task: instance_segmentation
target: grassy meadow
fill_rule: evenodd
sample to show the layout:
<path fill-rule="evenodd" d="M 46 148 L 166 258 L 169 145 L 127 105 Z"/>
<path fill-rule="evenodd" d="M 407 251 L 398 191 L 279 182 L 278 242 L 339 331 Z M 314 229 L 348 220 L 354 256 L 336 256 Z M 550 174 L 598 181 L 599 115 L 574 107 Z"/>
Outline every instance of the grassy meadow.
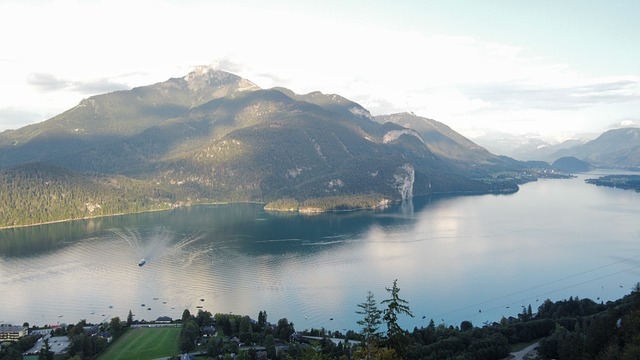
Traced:
<path fill-rule="evenodd" d="M 177 327 L 142 327 L 130 329 L 116 341 L 108 347 L 104 353 L 97 358 L 100 360 L 117 360 L 134 359 L 138 360 L 151 359 L 155 359 L 179 354 L 178 343 L 181 328 Z"/>

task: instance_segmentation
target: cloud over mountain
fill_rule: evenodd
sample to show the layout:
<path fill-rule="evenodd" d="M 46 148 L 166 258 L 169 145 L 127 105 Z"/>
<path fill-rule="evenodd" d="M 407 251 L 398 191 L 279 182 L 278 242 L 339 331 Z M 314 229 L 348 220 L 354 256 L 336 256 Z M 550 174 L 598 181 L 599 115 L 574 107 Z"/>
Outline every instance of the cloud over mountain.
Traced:
<path fill-rule="evenodd" d="M 72 91 L 84 94 L 91 94 L 115 91 L 120 90 L 125 90 L 130 88 L 129 86 L 123 83 L 118 83 L 108 78 L 96 79 L 89 79 L 81 81 L 74 81 L 61 78 L 49 73 L 30 73 L 27 78 L 27 83 L 35 88 L 40 92 Z"/>
<path fill-rule="evenodd" d="M 523 83 L 494 83 L 468 86 L 463 92 L 471 97 L 480 99 L 492 105 L 510 109 L 525 108 L 548 110 L 567 110 L 578 109 L 593 106 L 597 104 L 610 104 L 640 101 L 640 81 L 633 78 L 625 78 L 623 79 L 594 79 L 583 84 L 564 85 L 560 84 L 542 84 L 538 85 Z"/>

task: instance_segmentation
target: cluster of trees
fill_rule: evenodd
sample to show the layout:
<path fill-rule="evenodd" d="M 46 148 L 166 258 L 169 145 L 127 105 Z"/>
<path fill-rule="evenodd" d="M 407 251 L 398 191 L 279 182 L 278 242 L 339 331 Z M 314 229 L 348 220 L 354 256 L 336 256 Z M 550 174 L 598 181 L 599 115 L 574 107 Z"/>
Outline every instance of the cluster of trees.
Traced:
<path fill-rule="evenodd" d="M 114 340 L 123 334 L 126 329 L 118 317 L 115 317 L 110 320 L 109 324 L 105 324 L 94 326 L 91 332 L 84 329 L 87 327 L 86 321 L 82 320 L 75 325 L 70 325 L 66 334 L 70 340 L 70 345 L 68 349 L 68 353 L 71 360 L 76 360 L 91 359 L 105 350 L 111 337 Z"/>
<path fill-rule="evenodd" d="M 278 358 L 276 346 L 280 344 L 288 343 L 295 332 L 294 324 L 290 322 L 285 318 L 278 320 L 277 324 L 273 325 L 268 322 L 266 310 L 259 312 L 257 321 L 253 321 L 249 316 L 217 313 L 213 315 L 208 311 L 199 309 L 196 315 L 192 315 L 189 310 L 184 310 L 182 318 L 182 328 L 179 340 L 179 348 L 182 353 L 195 351 L 200 344 L 211 358 L 216 358 L 230 354 L 240 354 L 246 358 L 256 358 L 258 349 L 263 348 L 263 352 L 271 359 Z M 240 351 L 240 343 L 252 348 L 246 351 Z"/>
<path fill-rule="evenodd" d="M 511 345 L 539 340 L 538 353 L 542 359 L 618 359 L 627 360 L 640 358 L 640 283 L 631 294 L 617 301 L 604 304 L 587 299 L 572 298 L 555 302 L 547 300 L 533 313 L 531 307 L 525 308 L 518 318 L 503 319 L 499 322 L 479 328 L 464 320 L 459 327 L 440 325 L 436 326 L 432 319 L 426 328 L 416 328 L 411 332 L 395 328 L 393 323 L 388 320 L 393 318 L 392 306 L 382 312 L 377 309 L 372 293 L 368 294 L 367 301 L 358 305 L 361 309 L 358 313 L 365 316 L 359 323 L 362 327 L 361 333 L 365 347 L 361 349 L 358 358 L 371 359 L 502 359 L 508 357 Z M 387 334 L 383 337 L 378 331 L 381 313 L 383 322 L 387 322 Z M 396 296 L 382 302 L 394 305 Z"/>
<path fill-rule="evenodd" d="M 412 333 L 402 329 L 398 324 L 398 315 L 413 317 L 408 302 L 399 297 L 399 290 L 396 279 L 391 288 L 386 289 L 390 294 L 390 298 L 382 301 L 386 308 L 379 310 L 373 294 L 369 292 L 365 301 L 357 306 L 361 309 L 355 312 L 365 317 L 357 323 L 362 326 L 361 333 L 363 345 L 355 351 L 355 357 L 361 359 L 490 359 L 502 359 L 509 355 L 509 341 L 504 334 L 474 327 L 470 321 L 463 321 L 459 328 L 447 327 L 442 324 L 437 327 L 432 319 L 426 328 L 415 328 Z M 386 327 L 386 333 L 379 332 L 379 328 L 384 323 Z"/>
<path fill-rule="evenodd" d="M 265 210 L 288 211 L 303 211 L 307 209 L 322 211 L 337 211 L 359 209 L 370 209 L 379 207 L 384 198 L 380 195 L 356 195 L 352 196 L 333 196 L 329 197 L 308 199 L 301 202 L 291 198 L 280 199 L 269 203 L 265 206 Z"/>
<path fill-rule="evenodd" d="M 363 338 L 364 347 L 355 355 L 368 359 L 406 357 L 410 343 L 406 331 L 401 328 L 398 324 L 398 316 L 403 315 L 413 317 L 407 301 L 400 298 L 399 293 L 400 289 L 397 285 L 397 280 L 395 280 L 392 287 L 385 289 L 391 294 L 391 298 L 381 301 L 388 306 L 383 310 L 379 310 L 375 299 L 373 293 L 368 292 L 366 301 L 357 305 L 360 309 L 355 313 L 363 315 L 363 319 L 357 322 L 362 328 L 361 334 Z M 386 336 L 383 337 L 379 329 L 383 321 L 386 325 L 387 329 Z"/>
<path fill-rule="evenodd" d="M 585 180 L 585 182 L 599 186 L 605 186 L 625 189 L 630 190 L 635 190 L 636 192 L 640 192 L 640 175 L 609 175 L 594 179 L 589 179 Z"/>
<path fill-rule="evenodd" d="M 54 332 L 54 336 L 67 336 L 71 342 L 67 352 L 69 360 L 79 360 L 92 359 L 106 349 L 109 343 L 120 337 L 127 329 L 127 323 L 123 323 L 119 317 L 112 317 L 108 323 L 93 325 L 88 325 L 84 319 L 74 325 L 70 325 L 66 328 L 57 328 Z"/>
<path fill-rule="evenodd" d="M 192 351 L 196 348 L 197 341 L 201 335 L 202 326 L 206 326 L 210 325 L 210 321 L 205 321 L 205 319 L 211 319 L 211 314 L 208 312 L 200 311 L 197 318 L 191 315 L 189 310 L 185 309 L 182 316 L 182 326 L 179 339 L 179 348 L 181 352 L 186 353 Z"/>
<path fill-rule="evenodd" d="M 586 301 L 577 299 L 561 305 L 572 305 L 573 313 L 578 315 L 557 319 L 555 327 L 549 336 L 541 340 L 538 351 L 540 355 L 547 359 L 613 359 L 628 360 L 640 358 L 640 284 L 638 284 L 630 295 L 612 304 L 607 304 L 604 311 L 591 313 L 585 311 L 579 306 Z M 547 304 L 557 308 L 557 304 Z"/>
<path fill-rule="evenodd" d="M 175 199 L 175 195 L 167 191 L 152 187 L 148 183 L 119 176 L 112 177 L 74 173 L 70 170 L 42 164 L 30 164 L 0 172 L 0 227 L 23 225 L 121 213 L 129 213 L 164 208 L 168 208 Z"/>

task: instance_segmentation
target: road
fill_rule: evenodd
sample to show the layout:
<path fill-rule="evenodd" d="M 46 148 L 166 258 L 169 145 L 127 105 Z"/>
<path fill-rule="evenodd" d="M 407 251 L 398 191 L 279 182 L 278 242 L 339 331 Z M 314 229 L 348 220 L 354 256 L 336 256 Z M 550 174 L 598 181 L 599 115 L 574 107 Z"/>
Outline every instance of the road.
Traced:
<path fill-rule="evenodd" d="M 539 343 L 537 342 L 535 343 L 530 345 L 522 350 L 510 354 L 512 355 L 507 359 L 514 360 L 523 360 L 526 355 L 530 352 L 531 352 L 536 348 L 538 347 Z"/>

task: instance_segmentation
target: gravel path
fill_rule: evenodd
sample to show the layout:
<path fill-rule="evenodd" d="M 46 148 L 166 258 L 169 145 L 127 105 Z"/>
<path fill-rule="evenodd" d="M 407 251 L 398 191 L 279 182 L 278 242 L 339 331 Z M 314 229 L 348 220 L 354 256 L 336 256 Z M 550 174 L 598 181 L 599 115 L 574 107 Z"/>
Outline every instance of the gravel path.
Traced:
<path fill-rule="evenodd" d="M 526 355 L 534 350 L 540 344 L 537 342 L 533 344 L 532 344 L 520 351 L 512 353 L 510 354 L 514 357 L 510 357 L 509 359 L 518 360 L 523 360 Z"/>

